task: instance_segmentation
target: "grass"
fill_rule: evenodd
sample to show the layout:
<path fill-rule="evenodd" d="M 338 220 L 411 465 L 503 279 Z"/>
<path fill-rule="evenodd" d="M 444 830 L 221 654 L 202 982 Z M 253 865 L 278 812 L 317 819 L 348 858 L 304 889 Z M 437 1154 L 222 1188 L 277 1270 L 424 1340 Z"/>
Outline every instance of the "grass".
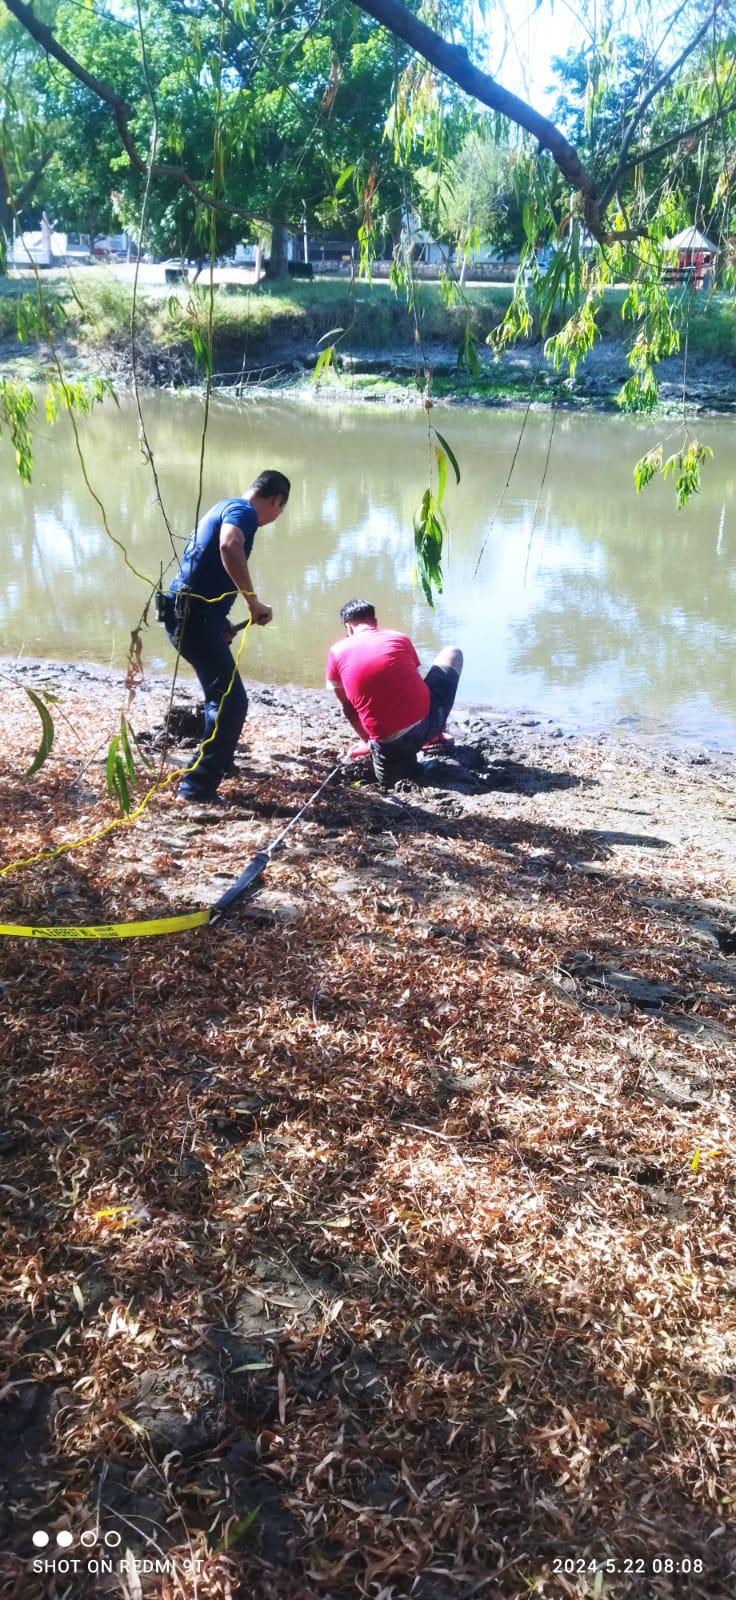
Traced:
<path fill-rule="evenodd" d="M 308 355 L 332 337 L 344 352 L 404 352 L 415 349 L 415 323 L 401 296 L 396 295 L 388 284 L 312 279 L 249 287 L 228 283 L 217 287 L 212 308 L 215 367 L 227 356 L 265 361 L 288 345 Z M 132 286 L 111 276 L 107 268 L 86 271 L 49 273 L 43 279 L 45 302 L 51 316 L 80 353 L 107 347 L 122 354 L 128 352 L 133 301 Z M 420 284 L 417 315 L 423 346 L 443 345 L 454 354 L 468 324 L 480 348 L 502 318 L 512 293 L 510 285 L 471 285 L 462 304 L 447 308 L 439 284 Z M 189 287 L 143 284 L 137 294 L 137 326 L 141 348 L 178 353 L 184 363 L 191 362 L 192 294 Z M 695 360 L 736 363 L 736 306 L 729 294 L 696 295 L 689 314 L 689 354 Z M 34 279 L 0 279 L 0 339 L 17 339 L 18 302 L 24 294 L 32 304 L 36 293 Z M 628 340 L 632 327 L 621 316 L 626 290 L 613 288 L 606 293 L 598 320 L 602 339 Z M 194 296 L 200 328 L 205 331 L 209 314 L 206 276 Z M 436 392 L 463 392 L 463 379 L 437 379 Z M 473 393 L 498 387 L 493 377 L 468 386 Z M 500 387 L 508 391 L 507 377 Z M 682 291 L 672 290 L 674 300 Z"/>

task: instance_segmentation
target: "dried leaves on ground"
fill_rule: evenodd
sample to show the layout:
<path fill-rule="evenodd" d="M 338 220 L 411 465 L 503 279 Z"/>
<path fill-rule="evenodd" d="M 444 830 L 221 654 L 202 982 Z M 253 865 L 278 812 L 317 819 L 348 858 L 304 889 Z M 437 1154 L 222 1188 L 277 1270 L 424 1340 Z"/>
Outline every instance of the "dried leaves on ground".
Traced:
<path fill-rule="evenodd" d="M 322 797 L 251 900 L 221 925 L 171 938 L 113 944 L 1 943 L 5 1030 L 0 1161 L 7 1219 L 2 1267 L 4 1586 L 8 1595 L 252 1596 L 256 1600 L 470 1600 L 470 1596 L 729 1596 L 734 1584 L 734 1053 L 735 958 L 733 764 L 551 733 L 467 711 L 458 718 L 459 758 L 430 785 L 383 796 L 357 773 Z M 205 825 L 164 795 L 134 830 L 0 880 L 2 921 L 93 922 L 129 919 L 212 900 L 318 784 L 343 736 L 316 699 L 281 692 L 257 696 L 231 812 Z M 31 783 L 18 782 L 34 731 L 22 708 L 4 744 L 1 781 L 6 859 L 90 830 L 110 815 L 97 743 L 107 688 L 67 689 L 62 704 L 76 730 Z M 46 1559 L 78 1558 L 72 1577 L 33 1571 L 32 1531 L 49 1531 Z M 156 731 L 165 699 L 156 685 L 140 697 L 139 727 Z"/>

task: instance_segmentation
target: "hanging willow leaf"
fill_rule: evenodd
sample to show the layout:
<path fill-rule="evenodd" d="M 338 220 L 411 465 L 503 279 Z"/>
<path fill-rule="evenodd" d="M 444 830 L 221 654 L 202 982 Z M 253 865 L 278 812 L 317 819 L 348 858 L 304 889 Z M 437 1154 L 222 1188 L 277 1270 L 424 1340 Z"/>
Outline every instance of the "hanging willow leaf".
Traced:
<path fill-rule="evenodd" d="M 24 686 L 27 694 L 38 712 L 42 726 L 42 736 L 41 741 L 30 765 L 22 777 L 28 778 L 37 772 L 47 759 L 53 745 L 55 732 L 53 720 L 47 706 L 38 694 L 28 686 Z"/>
<path fill-rule="evenodd" d="M 430 607 L 434 606 L 433 588 L 438 593 L 442 593 L 442 555 L 444 534 L 446 530 L 445 520 L 439 504 L 434 497 L 430 487 L 424 493 L 420 507 L 414 518 L 414 530 L 416 561 L 415 566 L 415 577 L 421 584 L 426 600 Z"/>
<path fill-rule="evenodd" d="M 455 474 L 456 482 L 459 485 L 461 478 L 460 468 L 456 457 L 446 438 L 445 438 L 436 427 L 433 430 L 446 455 L 449 460 Z"/>
<path fill-rule="evenodd" d="M 334 345 L 329 345 L 322 350 L 317 358 L 312 375 L 312 380 L 317 386 L 326 377 L 329 375 L 331 368 L 334 372 L 334 361 L 335 349 Z"/>

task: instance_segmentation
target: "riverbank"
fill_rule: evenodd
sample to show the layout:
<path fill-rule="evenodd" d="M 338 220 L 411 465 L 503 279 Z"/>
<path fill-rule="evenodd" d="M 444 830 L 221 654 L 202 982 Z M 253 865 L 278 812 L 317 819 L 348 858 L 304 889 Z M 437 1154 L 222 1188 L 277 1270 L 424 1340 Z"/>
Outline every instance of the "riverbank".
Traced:
<path fill-rule="evenodd" d="M 426 782 L 382 796 L 358 769 L 325 793 L 269 869 L 261 890 L 221 925 L 164 940 L 55 944 L 0 941 L 8 1031 L 0 1140 L 10 1223 L 3 1271 L 9 1334 L 2 1471 L 9 1570 L 19 1599 L 40 1593 L 30 1569 L 31 1528 L 71 1529 L 79 1600 L 96 1600 L 119 1580 L 90 1572 L 82 1531 L 120 1532 L 122 1550 L 171 1564 L 168 1578 L 136 1574 L 136 1595 L 180 1594 L 205 1600 L 235 1588 L 258 1600 L 350 1600 L 358 1593 L 437 1600 L 577 1594 L 577 1576 L 615 1600 L 731 1596 L 736 1568 L 730 1454 L 734 1407 L 733 1232 L 736 971 L 734 758 L 576 736 L 485 708 L 461 707 L 453 722 L 458 750 Z M 322 694 L 267 685 L 254 690 L 240 775 L 223 786 L 233 809 L 201 815 L 162 793 L 139 823 L 81 851 L 0 879 L 2 921 L 92 922 L 147 917 L 213 900 L 301 805 L 345 747 L 344 724 Z M 6 854 L 23 856 L 96 829 L 113 815 L 104 794 L 105 747 L 120 712 L 122 680 L 93 667 L 76 671 L 53 664 L 18 670 L 19 682 L 55 689 L 56 746 L 35 779 L 18 781 L 38 741 L 37 716 L 21 689 L 7 693 L 0 784 Z M 132 721 L 152 756 L 160 747 L 167 684 L 154 678 L 138 691 Z M 192 741 L 192 696 L 182 689 L 177 738 Z"/>
<path fill-rule="evenodd" d="M 218 386 L 254 394 L 266 390 L 306 392 L 326 400 L 418 404 L 425 387 L 425 367 L 432 370 L 432 396 L 444 403 L 561 405 L 580 409 L 616 410 L 619 391 L 630 374 L 625 357 L 630 326 L 622 321 L 624 290 L 608 290 L 599 318 L 599 341 L 572 380 L 562 380 L 545 356 L 538 325 L 529 339 L 495 357 L 487 341 L 502 320 L 512 292 L 509 285 L 473 285 L 459 302 L 448 306 L 438 284 L 420 285 L 416 326 L 403 301 L 385 284 L 293 280 L 282 285 L 219 286 L 213 301 L 213 380 Z M 100 270 L 74 272 L 43 279 L 45 313 L 67 376 L 103 375 L 123 389 L 133 381 L 130 329 L 133 304 L 132 289 Z M 206 287 L 155 291 L 148 285 L 138 294 L 136 368 L 139 382 L 158 388 L 189 388 L 202 383 L 204 374 L 194 346 L 201 346 L 210 317 Z M 700 296 L 693 302 L 688 329 L 687 399 L 690 412 L 731 412 L 736 402 L 736 317 L 731 296 Z M 0 284 L 0 351 L 6 371 L 29 381 L 42 380 L 54 367 L 37 313 L 27 317 L 23 341 L 18 339 L 18 303 L 25 298 L 32 306 L 36 292 L 33 280 L 16 278 Z M 684 358 L 676 355 L 660 364 L 660 409 L 664 414 L 682 409 Z M 319 354 L 334 343 L 334 361 L 315 386 L 313 375 Z"/>

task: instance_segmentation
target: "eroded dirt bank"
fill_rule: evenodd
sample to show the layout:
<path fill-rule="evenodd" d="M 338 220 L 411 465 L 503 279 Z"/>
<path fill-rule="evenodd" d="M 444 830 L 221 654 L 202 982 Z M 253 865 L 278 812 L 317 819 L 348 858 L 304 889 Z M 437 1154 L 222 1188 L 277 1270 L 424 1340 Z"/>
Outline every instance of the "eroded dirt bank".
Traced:
<path fill-rule="evenodd" d="M 260 892 L 220 925 L 176 937 L 89 945 L 0 940 L 6 1042 L 0 1160 L 8 1216 L 3 1272 L 3 1540 L 8 1594 L 458 1600 L 477 1595 L 725 1596 L 733 1594 L 735 811 L 733 758 L 564 735 L 552 726 L 462 707 L 452 724 L 459 744 L 432 780 L 383 797 L 358 771 L 334 785 L 273 862 Z M 2 922 L 120 922 L 211 901 L 284 824 L 347 745 L 341 724 L 321 695 L 279 688 L 254 691 L 240 774 L 226 785 L 228 814 L 185 810 L 171 787 L 132 829 L 0 880 Z M 18 672 L 19 681 L 57 683 L 53 756 L 32 781 L 18 781 L 37 743 L 37 717 L 22 691 L 8 688 L 0 778 L 5 859 L 27 855 L 98 828 L 113 814 L 104 798 L 104 753 L 121 705 L 121 684 L 95 668 Z M 141 689 L 133 709 L 154 755 L 166 708 L 166 684 Z M 33 1574 L 33 1529 L 49 1529 L 49 1557 L 75 1556 L 74 1577 Z M 105 1532 L 121 1533 L 122 1573 L 89 1570 Z M 129 1574 L 135 1559 L 157 1559 L 170 1570 Z M 69 1529 L 74 1546 L 60 1553 L 56 1530 Z"/>

